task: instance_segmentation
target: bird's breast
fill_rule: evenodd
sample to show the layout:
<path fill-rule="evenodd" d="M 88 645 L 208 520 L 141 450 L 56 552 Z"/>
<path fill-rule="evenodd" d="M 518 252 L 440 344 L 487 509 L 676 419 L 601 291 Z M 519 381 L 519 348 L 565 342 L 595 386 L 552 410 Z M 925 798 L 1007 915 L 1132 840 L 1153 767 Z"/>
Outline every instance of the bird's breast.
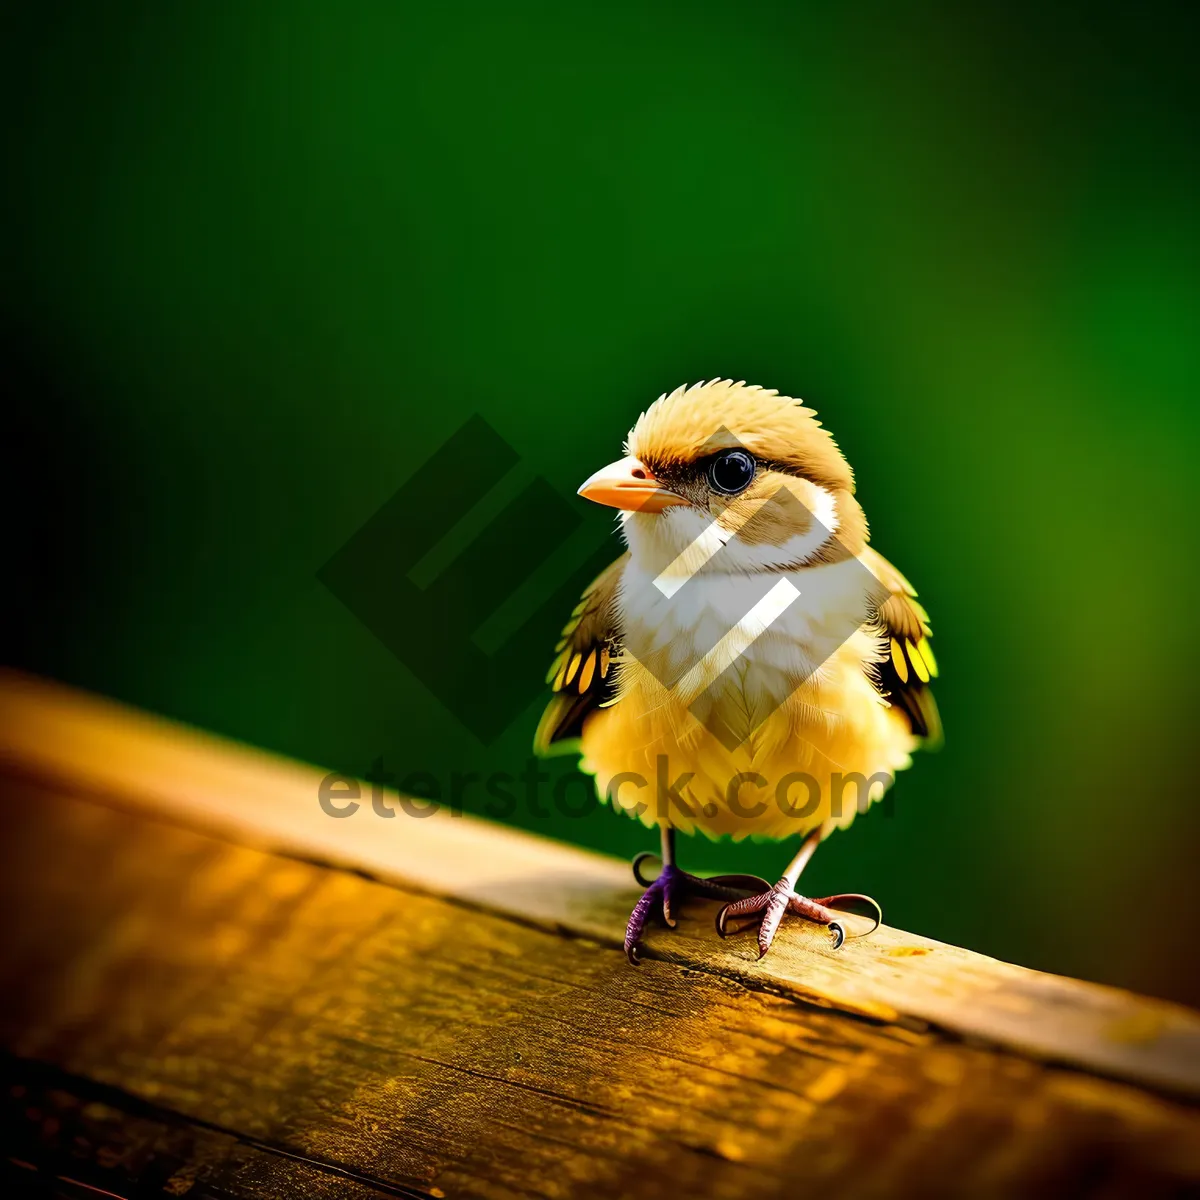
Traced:
<path fill-rule="evenodd" d="M 607 800 L 613 779 L 644 778 L 661 808 L 657 777 L 687 775 L 692 814 L 673 811 L 668 797 L 666 820 L 682 829 L 716 834 L 782 836 L 841 819 L 832 810 L 831 772 L 861 772 L 867 776 L 905 766 L 913 743 L 906 726 L 885 705 L 871 679 L 871 664 L 881 657 L 881 640 L 868 624 L 869 602 L 856 573 L 839 563 L 791 572 L 695 577 L 669 595 L 634 565 L 625 570 L 620 598 L 624 647 L 617 673 L 617 702 L 590 718 L 583 735 L 584 768 L 596 774 L 598 788 Z M 821 796 L 803 819 L 784 813 L 775 790 L 798 771 L 812 778 Z M 770 803 L 750 818 L 738 810 L 736 778 L 746 773 L 764 778 Z M 654 806 L 639 813 L 649 824 L 665 818 Z M 617 804 L 644 798 L 633 791 L 617 797 Z"/>
<path fill-rule="evenodd" d="M 621 624 L 627 653 L 650 666 L 658 659 L 669 666 L 666 675 L 693 667 L 706 655 L 718 650 L 717 661 L 723 670 L 736 658 L 748 655 L 763 665 L 801 673 L 796 683 L 810 674 L 869 620 L 869 595 L 863 584 L 863 569 L 855 560 L 782 572 L 726 573 L 700 571 L 681 585 L 665 585 L 662 576 L 652 576 L 632 560 L 625 570 L 620 593 Z"/>

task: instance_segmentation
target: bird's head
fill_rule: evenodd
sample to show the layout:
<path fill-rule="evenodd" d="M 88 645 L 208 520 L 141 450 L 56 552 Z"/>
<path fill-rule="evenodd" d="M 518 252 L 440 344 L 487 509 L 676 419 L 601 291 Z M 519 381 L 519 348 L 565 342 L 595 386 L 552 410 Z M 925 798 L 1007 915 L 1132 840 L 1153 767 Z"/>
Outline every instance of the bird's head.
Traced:
<path fill-rule="evenodd" d="M 716 379 L 662 396 L 642 415 L 628 435 L 625 457 L 595 473 L 578 489 L 581 496 L 621 510 L 622 531 L 635 558 L 657 572 L 690 553 L 706 561 L 722 546 L 719 570 L 743 572 L 780 569 L 856 556 L 867 542 L 866 521 L 854 496 L 853 474 L 832 437 L 802 403 L 767 389 Z"/>

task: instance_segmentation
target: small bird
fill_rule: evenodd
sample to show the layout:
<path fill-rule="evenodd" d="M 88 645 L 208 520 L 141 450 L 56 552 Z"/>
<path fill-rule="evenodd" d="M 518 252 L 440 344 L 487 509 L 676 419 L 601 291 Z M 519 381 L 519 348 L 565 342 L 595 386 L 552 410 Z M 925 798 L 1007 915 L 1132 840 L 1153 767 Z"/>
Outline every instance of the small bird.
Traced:
<path fill-rule="evenodd" d="M 881 796 L 916 748 L 939 742 L 942 727 L 929 684 L 937 672 L 928 617 L 904 576 L 868 545 L 868 528 L 850 468 L 833 438 L 803 402 L 742 382 L 714 379 L 659 396 L 629 431 L 624 457 L 595 473 L 578 489 L 581 497 L 616 508 L 626 551 L 590 584 L 565 627 L 547 678 L 554 692 L 534 735 L 537 753 L 580 752 L 580 768 L 594 776 L 601 799 L 661 831 L 661 871 L 651 880 L 641 874 L 648 853 L 634 859 L 634 875 L 646 889 L 628 920 L 624 950 L 632 963 L 648 917 L 657 909 L 669 927 L 688 894 L 723 899 L 716 926 L 723 937 L 732 918 L 758 919 L 759 958 L 766 954 L 787 911 L 828 927 L 838 949 L 850 928 L 870 932 L 882 917 L 873 899 L 853 892 L 814 900 L 796 892 L 798 878 L 820 842 Z M 754 876 L 697 877 L 676 864 L 675 831 L 719 837 L 804 840 L 775 887 Z"/>

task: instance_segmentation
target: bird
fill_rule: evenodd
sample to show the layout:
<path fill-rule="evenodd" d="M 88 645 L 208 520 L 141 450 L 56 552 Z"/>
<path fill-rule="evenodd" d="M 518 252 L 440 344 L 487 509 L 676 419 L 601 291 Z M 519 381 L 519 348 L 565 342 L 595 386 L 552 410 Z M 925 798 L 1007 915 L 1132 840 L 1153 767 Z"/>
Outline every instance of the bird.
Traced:
<path fill-rule="evenodd" d="M 787 912 L 827 927 L 835 950 L 851 930 L 870 933 L 883 918 L 876 901 L 858 892 L 812 899 L 797 891 L 798 879 L 822 840 L 877 802 L 917 750 L 939 746 L 943 729 L 930 684 L 938 672 L 928 615 L 907 578 L 871 546 L 851 467 L 812 407 L 779 391 L 720 378 L 678 387 L 648 406 L 629 431 L 621 458 L 591 475 L 577 491 L 585 499 L 615 509 L 624 552 L 587 587 L 564 627 L 546 678 L 552 692 L 533 737 L 537 754 L 576 753 L 603 801 L 660 833 L 660 852 L 637 855 L 633 874 L 645 891 L 628 918 L 624 953 L 636 966 L 645 926 L 653 914 L 673 928 L 683 904 L 692 895 L 722 900 L 715 922 L 722 937 L 740 920 L 757 926 L 758 958 L 767 954 Z M 777 884 L 749 875 L 701 877 L 678 867 L 676 833 L 723 839 L 801 840 Z M 657 875 L 647 877 L 643 867 L 654 857 L 662 861 Z"/>

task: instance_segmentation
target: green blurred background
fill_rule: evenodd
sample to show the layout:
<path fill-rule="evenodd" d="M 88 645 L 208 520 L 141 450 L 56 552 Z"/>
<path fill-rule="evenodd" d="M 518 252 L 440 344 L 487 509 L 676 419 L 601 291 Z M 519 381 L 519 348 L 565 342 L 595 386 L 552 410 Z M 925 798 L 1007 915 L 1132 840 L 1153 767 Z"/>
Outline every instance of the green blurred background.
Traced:
<path fill-rule="evenodd" d="M 940 5 L 329 5 L 286 0 L 252 5 L 55 4 L 8 12 L 5 21 L 4 347 L 9 381 L 5 656 L 9 661 L 301 759 L 360 774 L 380 755 L 393 770 L 522 770 L 539 705 L 531 704 L 491 746 L 481 746 L 316 579 L 316 571 L 471 413 L 481 413 L 563 497 L 612 456 L 641 407 L 677 383 L 726 374 L 801 395 L 817 407 L 856 468 L 876 545 L 914 580 L 934 617 L 947 745 L 901 778 L 891 819 L 876 811 L 817 855 L 807 890 L 870 890 L 895 924 L 1023 963 L 1198 1002 L 1195 756 L 1198 321 L 1194 37 L 1188 10 Z M 602 810 L 584 820 L 516 814 L 521 825 L 626 856 L 651 844 L 647 832 Z M 787 849 L 692 842 L 684 865 L 777 874 Z M 609 530 L 611 515 L 572 499 L 585 525 L 553 559 L 565 573 Z M 557 631 L 553 622 L 513 668 L 541 675 Z M 362 811 L 385 839 L 405 832 Z"/>

